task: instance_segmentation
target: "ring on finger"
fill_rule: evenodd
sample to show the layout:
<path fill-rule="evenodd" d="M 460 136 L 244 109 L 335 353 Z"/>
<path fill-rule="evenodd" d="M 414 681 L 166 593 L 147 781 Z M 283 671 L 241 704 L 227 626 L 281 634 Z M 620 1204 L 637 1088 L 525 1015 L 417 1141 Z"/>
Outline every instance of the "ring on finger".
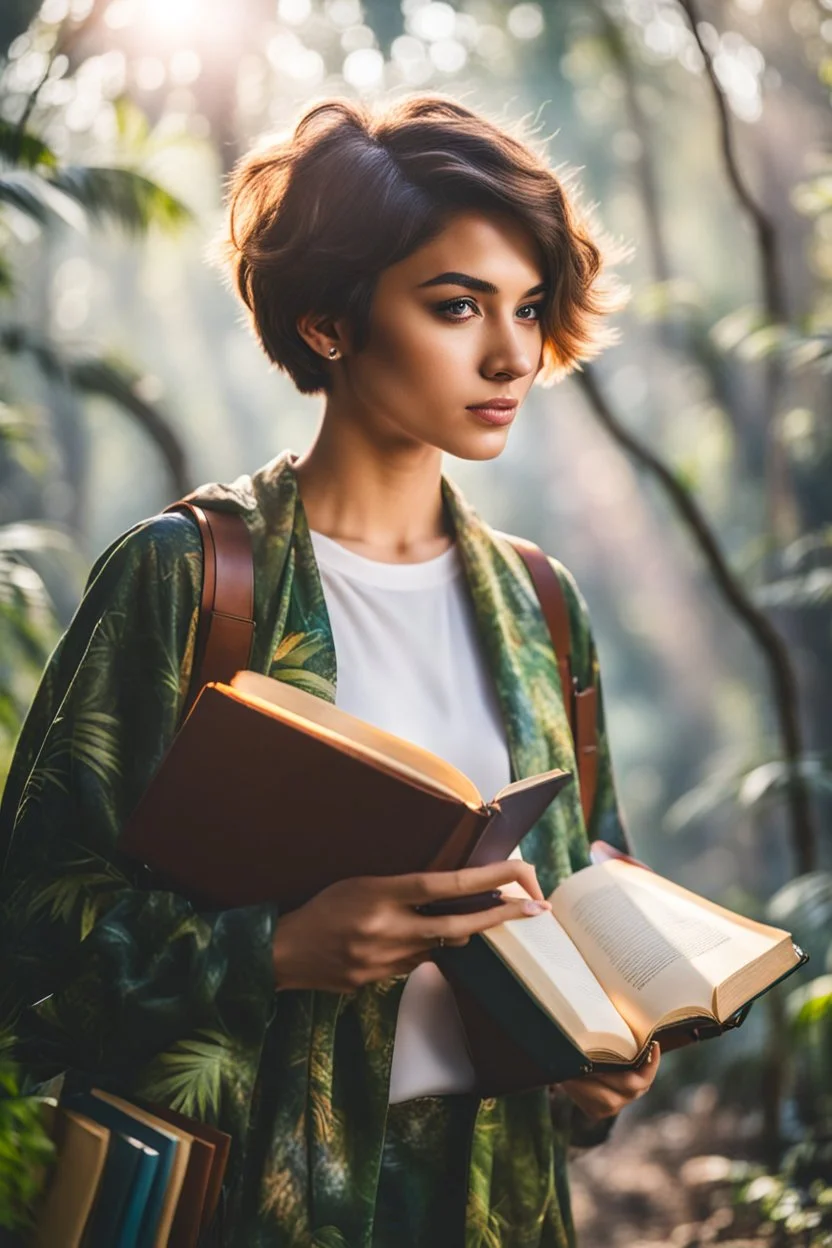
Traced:
<path fill-rule="evenodd" d="M 446 942 L 446 938 L 440 934 L 436 941 L 436 946 L 441 949 L 445 947 Z"/>

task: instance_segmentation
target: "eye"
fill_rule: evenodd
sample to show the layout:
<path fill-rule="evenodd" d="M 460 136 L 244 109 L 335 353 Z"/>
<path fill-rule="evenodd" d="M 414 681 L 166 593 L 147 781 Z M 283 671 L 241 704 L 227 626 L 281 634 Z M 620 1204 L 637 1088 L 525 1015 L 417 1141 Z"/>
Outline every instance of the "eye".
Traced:
<path fill-rule="evenodd" d="M 443 313 L 448 313 L 452 309 L 460 306 L 467 307 L 469 306 L 475 309 L 474 301 L 467 297 L 458 297 L 458 298 L 436 305 L 436 311 Z M 451 315 L 446 318 L 452 320 L 464 320 L 469 318 Z"/>

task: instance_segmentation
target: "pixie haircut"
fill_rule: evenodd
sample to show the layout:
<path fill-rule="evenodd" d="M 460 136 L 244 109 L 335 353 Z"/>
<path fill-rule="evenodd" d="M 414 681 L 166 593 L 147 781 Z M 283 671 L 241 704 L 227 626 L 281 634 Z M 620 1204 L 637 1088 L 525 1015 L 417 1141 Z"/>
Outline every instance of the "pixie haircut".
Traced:
<path fill-rule="evenodd" d="M 301 394 L 330 391 L 330 367 L 297 331 L 297 320 L 306 313 L 345 320 L 352 349 L 359 352 L 368 342 L 372 297 L 379 274 L 438 235 L 455 211 L 470 209 L 510 216 L 533 236 L 549 290 L 540 313 L 544 349 L 538 383 L 547 386 L 618 339 L 618 333 L 604 322 L 607 315 L 623 305 L 628 291 L 608 275 L 602 250 L 556 174 L 527 143 L 448 96 L 422 93 L 403 97 L 377 110 L 362 102 L 335 96 L 309 106 L 289 137 L 254 148 L 240 159 L 228 176 L 228 209 L 225 230 L 212 251 L 245 305 L 257 338 L 273 364 L 290 375 Z"/>

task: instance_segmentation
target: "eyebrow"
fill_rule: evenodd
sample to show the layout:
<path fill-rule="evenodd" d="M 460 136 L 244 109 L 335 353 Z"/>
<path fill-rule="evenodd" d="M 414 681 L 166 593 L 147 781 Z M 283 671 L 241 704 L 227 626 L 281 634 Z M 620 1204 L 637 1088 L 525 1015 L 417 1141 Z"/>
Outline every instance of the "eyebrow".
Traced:
<path fill-rule="evenodd" d="M 474 277 L 460 272 L 447 271 L 419 284 L 419 288 L 447 284 L 459 285 L 472 290 L 488 294 L 498 294 L 499 290 L 494 284 L 486 280 Z M 526 291 L 521 298 L 527 298 L 531 296 L 548 290 L 548 284 L 542 282 Z"/>

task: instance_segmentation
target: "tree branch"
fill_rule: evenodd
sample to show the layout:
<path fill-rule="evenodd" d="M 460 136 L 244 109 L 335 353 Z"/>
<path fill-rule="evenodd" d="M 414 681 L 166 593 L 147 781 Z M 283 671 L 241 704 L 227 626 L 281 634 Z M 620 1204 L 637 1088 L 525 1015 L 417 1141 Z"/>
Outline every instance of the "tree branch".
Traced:
<path fill-rule="evenodd" d="M 721 594 L 735 615 L 741 620 L 766 659 L 772 683 L 784 757 L 790 769 L 790 782 L 787 791 L 792 823 L 792 841 L 797 873 L 803 874 L 814 869 L 816 844 L 808 792 L 799 770 L 803 749 L 798 707 L 797 683 L 786 644 L 767 618 L 755 605 L 729 566 L 706 519 L 692 496 L 658 457 L 619 422 L 601 390 L 593 367 L 585 364 L 575 377 L 599 421 L 616 442 L 660 483 L 675 509 L 691 532 Z"/>
<path fill-rule="evenodd" d="M 718 117 L 722 153 L 726 174 L 755 231 L 761 264 L 761 275 L 766 309 L 772 322 L 788 320 L 785 293 L 780 274 L 781 270 L 775 227 L 771 219 L 757 202 L 740 171 L 727 102 L 715 70 L 712 57 L 704 45 L 699 28 L 701 19 L 698 9 L 698 0 L 678 0 L 686 15 L 695 40 L 702 56 Z"/>

